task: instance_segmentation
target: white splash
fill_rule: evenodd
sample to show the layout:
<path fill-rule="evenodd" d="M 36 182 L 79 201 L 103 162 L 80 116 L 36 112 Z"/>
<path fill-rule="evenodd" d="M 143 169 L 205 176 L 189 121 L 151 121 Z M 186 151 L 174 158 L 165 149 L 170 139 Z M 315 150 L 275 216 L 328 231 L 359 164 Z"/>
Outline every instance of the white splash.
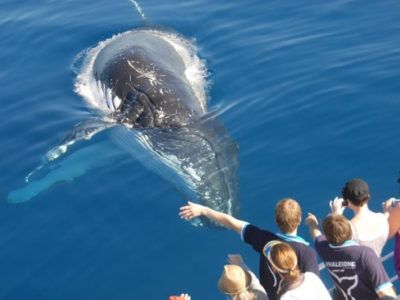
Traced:
<path fill-rule="evenodd" d="M 140 15 L 142 19 L 142 20 L 146 20 L 146 17 L 144 13 L 142 8 L 140 6 L 138 2 L 134 0 L 130 0 L 131 3 L 134 4 L 134 5 L 136 9 Z"/>

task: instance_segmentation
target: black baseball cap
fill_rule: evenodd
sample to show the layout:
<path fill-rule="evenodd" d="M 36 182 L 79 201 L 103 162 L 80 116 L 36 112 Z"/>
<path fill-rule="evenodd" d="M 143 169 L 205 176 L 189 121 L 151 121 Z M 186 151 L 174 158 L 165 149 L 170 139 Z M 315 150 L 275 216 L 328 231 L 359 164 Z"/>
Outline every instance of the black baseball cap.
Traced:
<path fill-rule="evenodd" d="M 354 178 L 354 179 L 349 180 L 345 185 L 342 190 L 342 197 L 347 200 L 347 199 L 351 201 L 352 203 L 356 204 L 360 204 L 364 202 L 370 197 L 369 188 L 368 184 L 364 181 L 363 180 L 358 178 Z"/>

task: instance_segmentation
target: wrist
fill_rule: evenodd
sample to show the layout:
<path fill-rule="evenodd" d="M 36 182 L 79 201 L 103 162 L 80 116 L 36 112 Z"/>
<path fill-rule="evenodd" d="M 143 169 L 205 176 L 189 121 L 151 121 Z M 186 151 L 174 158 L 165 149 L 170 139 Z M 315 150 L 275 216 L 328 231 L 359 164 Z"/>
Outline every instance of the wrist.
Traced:
<path fill-rule="evenodd" d="M 200 214 L 204 216 L 208 216 L 210 212 L 210 208 L 206 206 L 202 206 L 200 212 Z"/>
<path fill-rule="evenodd" d="M 340 208 L 334 207 L 332 210 L 333 215 L 334 214 L 337 214 L 342 215 L 344 210 L 345 210 L 345 207 Z"/>

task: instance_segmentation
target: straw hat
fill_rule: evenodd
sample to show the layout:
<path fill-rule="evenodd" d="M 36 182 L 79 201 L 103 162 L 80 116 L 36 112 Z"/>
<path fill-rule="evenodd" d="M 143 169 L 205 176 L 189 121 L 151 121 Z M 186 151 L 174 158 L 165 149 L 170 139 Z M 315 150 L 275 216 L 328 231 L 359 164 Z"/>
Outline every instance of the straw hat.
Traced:
<path fill-rule="evenodd" d="M 247 290 L 250 285 L 251 281 L 251 277 L 250 273 L 246 271 L 238 265 L 225 265 L 224 270 L 220 278 L 218 283 L 218 287 L 223 294 L 235 295 Z"/>

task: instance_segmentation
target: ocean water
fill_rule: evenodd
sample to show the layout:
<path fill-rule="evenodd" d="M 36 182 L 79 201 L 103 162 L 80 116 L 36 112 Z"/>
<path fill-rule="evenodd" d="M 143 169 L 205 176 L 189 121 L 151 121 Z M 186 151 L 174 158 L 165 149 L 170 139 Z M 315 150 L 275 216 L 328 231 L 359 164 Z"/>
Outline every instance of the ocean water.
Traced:
<path fill-rule="evenodd" d="M 194 299 L 223 299 L 215 287 L 228 253 L 241 253 L 252 269 L 257 271 L 258 256 L 233 233 L 223 230 L 193 226 L 179 219 L 178 210 L 186 201 L 172 185 L 126 154 L 110 165 L 101 167 L 69 182 L 60 182 L 29 201 L 18 204 L 7 203 L 8 192 L 24 185 L 25 176 L 37 166 L 47 151 L 58 144 L 75 125 L 93 115 L 81 97 L 73 91 L 81 59 L 86 50 L 119 33 L 145 26 L 163 27 L 178 33 L 196 45 L 197 54 L 206 63 L 208 104 L 210 109 L 219 112 L 219 118 L 239 147 L 240 218 L 276 231 L 272 216 L 274 205 L 282 197 L 293 197 L 302 204 L 304 212 L 312 211 L 322 218 L 328 211 L 328 201 L 338 195 L 345 180 L 358 176 L 369 182 L 372 194 L 371 208 L 380 210 L 380 202 L 392 196 L 400 196 L 396 181 L 400 167 L 400 141 L 398 137 L 400 102 L 400 4 L 396 1 L 243 1 L 229 2 L 220 0 L 168 1 L 139 1 L 143 16 L 131 1 L 28 1 L 2 0 L 0 13 L 0 146 L 0 168 L 2 172 L 0 186 L 0 299 L 165 299 L 170 295 L 188 291 Z M 389 274 L 393 275 L 392 261 L 385 264 Z M 384 252 L 390 252 L 393 243 L 389 242 Z M 301 227 L 300 234 L 307 236 L 306 227 Z"/>

